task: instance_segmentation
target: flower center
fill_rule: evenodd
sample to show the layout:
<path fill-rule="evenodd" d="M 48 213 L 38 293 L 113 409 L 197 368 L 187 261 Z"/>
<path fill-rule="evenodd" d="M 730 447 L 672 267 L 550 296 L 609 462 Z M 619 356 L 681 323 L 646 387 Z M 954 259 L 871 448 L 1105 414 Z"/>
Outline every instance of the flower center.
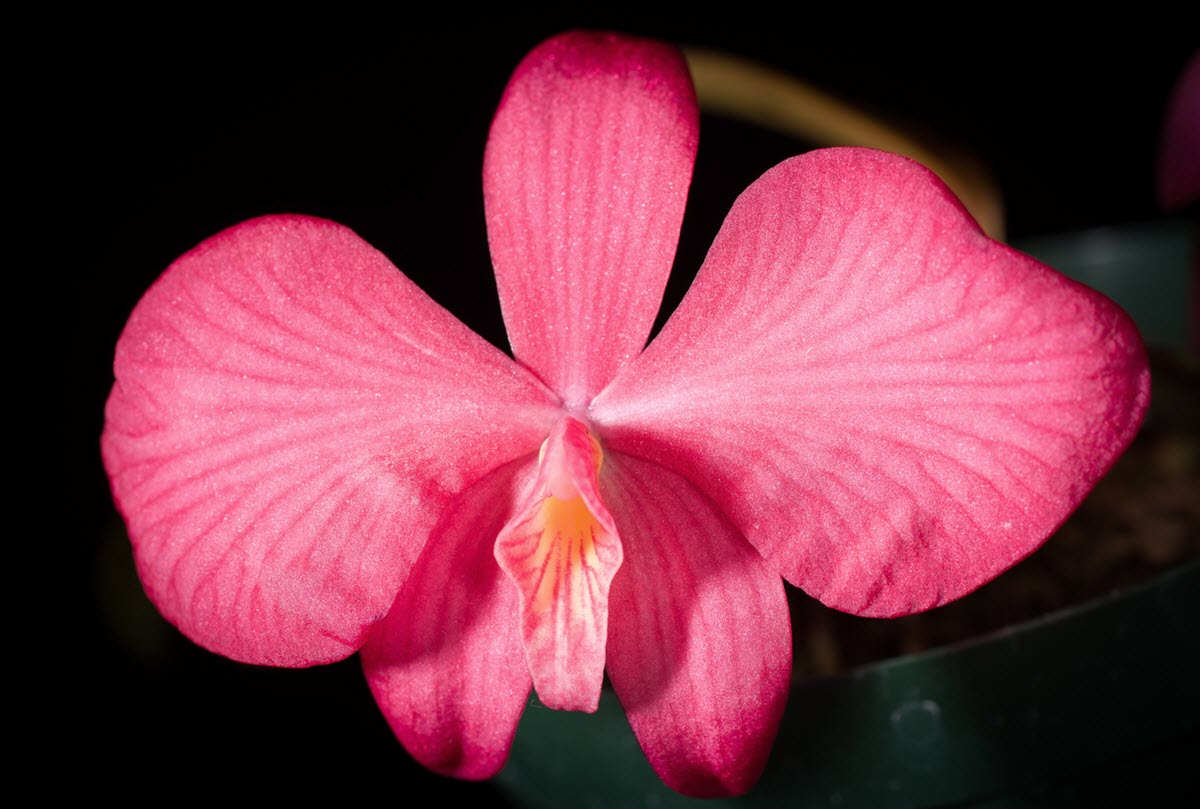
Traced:
<path fill-rule="evenodd" d="M 496 561 L 515 584 L 520 594 L 523 640 L 533 683 L 542 702 L 552 708 L 595 711 L 603 678 L 609 586 L 622 560 L 622 549 L 613 520 L 601 500 L 598 474 L 604 458 L 599 444 L 583 424 L 568 415 L 559 422 L 541 447 L 537 477 L 521 505 L 497 537 L 495 548 Z"/>

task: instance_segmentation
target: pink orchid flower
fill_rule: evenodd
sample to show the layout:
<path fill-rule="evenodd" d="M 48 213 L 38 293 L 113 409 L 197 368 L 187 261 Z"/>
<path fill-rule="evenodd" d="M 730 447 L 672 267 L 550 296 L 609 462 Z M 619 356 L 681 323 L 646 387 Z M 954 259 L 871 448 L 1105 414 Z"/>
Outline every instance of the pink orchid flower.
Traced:
<path fill-rule="evenodd" d="M 139 302 L 118 344 L 102 453 L 147 592 L 164 615 L 197 643 L 241 662 L 308 667 L 359 652 L 377 702 L 404 746 L 430 769 L 465 778 L 486 778 L 501 769 L 532 687 L 551 708 L 595 710 L 605 671 L 651 764 L 670 787 L 695 796 L 745 792 L 761 773 L 790 687 L 791 635 L 783 578 L 839 610 L 888 617 L 930 608 L 966 594 L 1031 552 L 1057 527 L 1133 438 L 1147 406 L 1149 372 L 1133 323 L 1110 301 L 983 235 L 949 191 L 920 164 L 864 148 L 817 151 L 774 167 L 738 198 L 687 296 L 653 343 L 645 347 L 674 255 L 697 143 L 698 110 L 685 63 L 672 47 L 618 36 L 570 33 L 543 43 L 520 64 L 502 99 L 485 152 L 484 189 L 490 247 L 514 362 L 454 319 L 351 231 L 331 222 L 285 215 L 246 222 L 211 238 L 175 262 Z"/>

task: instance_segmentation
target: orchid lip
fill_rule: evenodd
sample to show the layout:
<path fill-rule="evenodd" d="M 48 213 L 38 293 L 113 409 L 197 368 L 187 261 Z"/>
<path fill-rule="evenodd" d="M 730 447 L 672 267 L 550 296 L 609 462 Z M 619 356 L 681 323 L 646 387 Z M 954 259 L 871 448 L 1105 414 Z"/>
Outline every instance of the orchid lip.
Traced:
<path fill-rule="evenodd" d="M 622 560 L 621 544 L 613 520 L 600 497 L 599 472 L 604 459 L 600 444 L 581 421 L 564 415 L 540 448 L 537 475 L 521 506 L 501 531 L 494 546 L 497 562 L 519 591 L 523 643 L 533 682 L 543 703 L 554 708 L 593 711 L 597 708 L 605 661 L 609 586 Z"/>

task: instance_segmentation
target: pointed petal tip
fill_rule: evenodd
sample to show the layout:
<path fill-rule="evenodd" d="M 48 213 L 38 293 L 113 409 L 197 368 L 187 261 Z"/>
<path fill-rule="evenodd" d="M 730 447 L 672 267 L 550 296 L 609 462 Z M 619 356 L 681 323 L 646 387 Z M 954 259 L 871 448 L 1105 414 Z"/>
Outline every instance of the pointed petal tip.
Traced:
<path fill-rule="evenodd" d="M 678 47 L 668 42 L 609 31 L 574 29 L 552 36 L 533 48 L 523 59 L 512 76 L 510 88 L 527 80 L 527 73 L 553 73 L 567 78 L 616 77 L 637 79 L 644 90 L 662 93 L 676 107 L 682 131 L 694 139 L 698 137 L 698 115 L 694 90 L 684 56 Z"/>

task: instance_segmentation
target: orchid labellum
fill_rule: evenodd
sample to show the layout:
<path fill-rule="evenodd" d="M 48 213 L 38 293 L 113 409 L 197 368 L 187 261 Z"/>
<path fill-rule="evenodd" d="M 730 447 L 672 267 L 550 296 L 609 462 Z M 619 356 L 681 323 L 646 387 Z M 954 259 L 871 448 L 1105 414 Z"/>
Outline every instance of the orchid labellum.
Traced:
<path fill-rule="evenodd" d="M 1134 437 L 1148 401 L 1148 373 L 1141 341 L 1129 319 L 1107 299 L 983 235 L 950 192 L 923 166 L 886 153 L 850 148 L 812 152 L 774 167 L 738 198 L 685 299 L 653 342 L 646 346 L 674 254 L 697 145 L 698 111 L 684 59 L 670 46 L 616 36 L 571 32 L 540 45 L 521 63 L 503 95 L 485 151 L 484 188 L 489 242 L 514 361 L 437 306 L 369 244 L 336 223 L 291 215 L 254 219 L 214 236 L 175 262 L 140 301 L 118 343 L 102 453 L 147 593 L 165 616 L 198 644 L 240 661 L 280 666 L 320 665 L 359 652 L 374 696 L 405 748 L 434 771 L 479 779 L 501 769 L 532 687 L 549 707 L 594 711 L 606 672 L 648 759 L 669 786 L 694 796 L 744 793 L 761 774 L 790 685 L 791 637 L 783 579 L 836 608 L 870 616 L 899 616 L 967 594 L 1032 551 L 1058 526 Z"/>

